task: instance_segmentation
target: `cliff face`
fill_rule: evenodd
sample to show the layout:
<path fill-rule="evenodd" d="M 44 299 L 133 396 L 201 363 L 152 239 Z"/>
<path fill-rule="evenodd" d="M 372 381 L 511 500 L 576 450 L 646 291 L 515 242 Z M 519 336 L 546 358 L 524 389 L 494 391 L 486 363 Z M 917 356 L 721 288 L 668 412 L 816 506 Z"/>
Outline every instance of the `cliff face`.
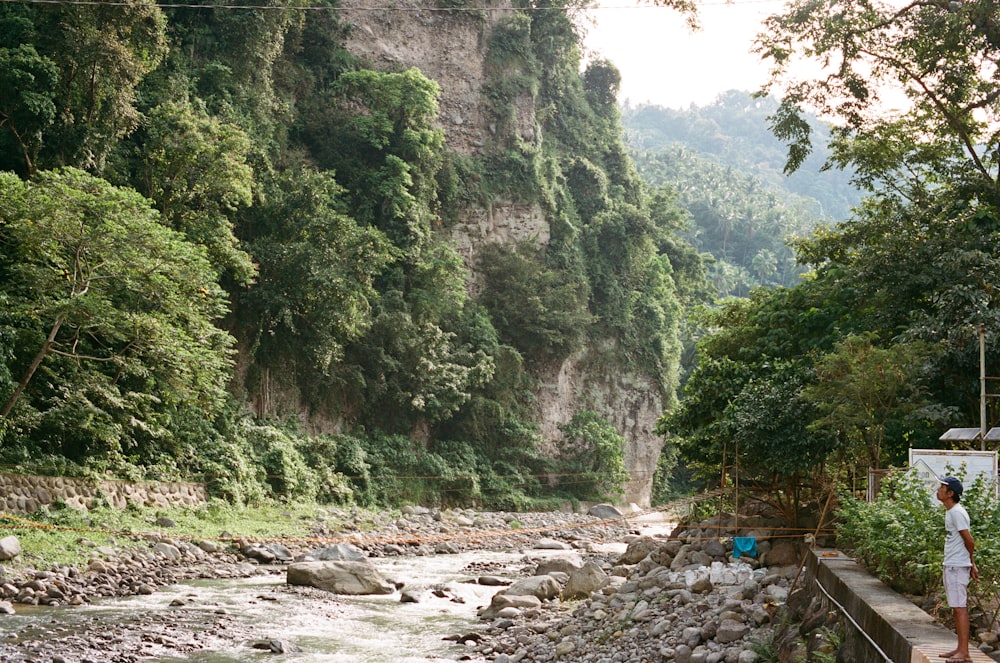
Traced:
<path fill-rule="evenodd" d="M 345 48 L 376 70 L 398 70 L 415 67 L 440 86 L 439 122 L 450 150 L 465 156 L 481 155 L 496 138 L 498 128 L 492 122 L 484 87 L 488 81 L 487 50 L 490 33 L 499 21 L 515 12 L 507 0 L 501 0 L 477 10 L 434 10 L 418 0 L 397 0 L 392 11 L 368 9 L 362 0 L 346 0 L 342 5 L 341 19 L 351 27 Z M 540 385 L 535 393 L 542 434 L 548 443 L 559 438 L 559 425 L 567 423 L 577 411 L 590 408 L 612 422 L 627 441 L 625 463 L 632 477 L 622 501 L 649 506 L 652 478 L 663 442 L 655 433 L 655 424 L 664 407 L 658 386 L 650 377 L 636 374 L 612 359 L 614 353 L 607 348 L 588 347 L 555 366 L 533 368 Z M 489 207 L 465 209 L 458 223 L 445 232 L 474 272 L 478 249 L 488 243 L 515 244 L 526 240 L 543 246 L 551 238 L 550 220 L 540 204 L 497 199 Z M 534 98 L 527 92 L 513 101 L 514 116 L 510 130 L 524 143 L 536 143 L 541 139 Z"/>

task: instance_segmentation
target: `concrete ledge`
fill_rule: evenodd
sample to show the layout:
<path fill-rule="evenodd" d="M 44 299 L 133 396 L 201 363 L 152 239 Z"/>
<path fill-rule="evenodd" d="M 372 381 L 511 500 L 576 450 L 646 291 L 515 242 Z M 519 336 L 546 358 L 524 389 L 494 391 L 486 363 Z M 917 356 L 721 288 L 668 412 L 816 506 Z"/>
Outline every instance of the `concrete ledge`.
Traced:
<path fill-rule="evenodd" d="M 865 632 L 893 663 L 943 663 L 938 654 L 954 649 L 956 642 L 956 635 L 935 621 L 924 611 L 871 575 L 853 560 L 835 551 L 817 549 L 808 557 L 813 575 L 822 588 L 861 629 Z M 992 659 L 974 648 L 970 653 L 975 663 L 995 663 Z"/>

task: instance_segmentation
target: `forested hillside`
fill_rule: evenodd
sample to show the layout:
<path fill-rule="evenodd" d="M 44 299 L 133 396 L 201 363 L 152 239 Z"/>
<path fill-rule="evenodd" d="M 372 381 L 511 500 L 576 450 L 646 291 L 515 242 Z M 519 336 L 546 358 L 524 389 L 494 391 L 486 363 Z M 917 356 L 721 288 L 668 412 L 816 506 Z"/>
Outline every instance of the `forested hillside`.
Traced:
<path fill-rule="evenodd" d="M 568 8 L 454 3 L 383 10 L 276 0 L 251 8 L 203 5 L 2 3 L 0 10 L 0 214 L 0 463 L 26 471 L 207 480 L 215 495 L 247 503 L 267 496 L 376 503 L 463 501 L 516 509 L 547 499 L 618 497 L 629 480 L 647 495 L 659 447 L 650 422 L 675 400 L 682 297 L 703 288 L 704 272 L 696 252 L 679 237 L 681 211 L 646 190 L 625 150 L 615 98 L 620 75 L 602 60 L 580 70 L 579 39 Z M 468 67 L 477 76 L 433 79 L 399 53 L 424 41 L 428 68 Z M 487 223 L 500 226 L 506 208 L 536 223 L 515 236 L 471 232 Z M 442 36 L 464 40 L 474 51 L 441 49 Z M 554 383 L 565 397 L 545 400 Z"/>
<path fill-rule="evenodd" d="M 815 148 L 799 168 L 787 175 L 784 171 L 787 148 L 768 128 L 780 105 L 771 97 L 755 98 L 748 92 L 729 91 L 710 105 L 679 110 L 653 106 L 625 107 L 622 118 L 627 142 L 642 177 L 653 186 L 667 186 L 676 192 L 677 203 L 690 214 L 690 225 L 683 237 L 697 249 L 713 257 L 709 269 L 711 282 L 720 296 L 746 297 L 754 287 L 795 286 L 803 271 L 788 240 L 807 237 L 816 227 L 847 219 L 861 198 L 861 193 L 851 182 L 851 169 L 824 168 L 832 154 L 827 145 L 831 130 L 812 116 L 805 118 L 817 137 Z"/>

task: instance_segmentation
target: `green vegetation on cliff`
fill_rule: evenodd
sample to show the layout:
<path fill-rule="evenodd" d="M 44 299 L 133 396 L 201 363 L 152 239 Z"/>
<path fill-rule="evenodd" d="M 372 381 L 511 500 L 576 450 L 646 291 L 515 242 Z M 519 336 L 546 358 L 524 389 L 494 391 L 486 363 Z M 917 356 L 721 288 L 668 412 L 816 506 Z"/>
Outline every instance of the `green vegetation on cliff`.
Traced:
<path fill-rule="evenodd" d="M 675 397 L 682 297 L 699 289 L 705 275 L 697 255 L 677 234 L 677 208 L 648 192 L 626 153 L 615 99 L 619 78 L 612 64 L 596 61 L 580 74 L 579 38 L 567 8 L 512 12 L 485 34 L 485 106 L 492 115 L 485 145 L 470 155 L 451 150 L 438 123 L 440 87 L 415 67 L 379 71 L 343 47 L 352 27 L 341 22 L 334 2 L 326 11 L 304 11 L 279 0 L 259 11 L 211 6 L 4 4 L 0 9 L 0 211 L 0 463 L 31 471 L 208 480 L 214 494 L 242 503 L 269 497 L 378 504 L 405 501 L 464 501 L 515 509 L 548 498 L 598 499 L 621 490 L 622 472 L 553 486 L 546 477 L 620 467 L 625 443 L 601 416 L 581 408 L 567 456 L 543 456 L 533 389 L 543 370 L 586 348 L 616 348 L 606 367 L 647 376 L 665 404 Z M 548 244 L 481 247 L 477 264 L 467 265 L 443 232 L 499 199 L 542 208 L 552 237 Z M 486 25 L 473 11 L 439 14 L 449 24 L 478 32 Z"/>

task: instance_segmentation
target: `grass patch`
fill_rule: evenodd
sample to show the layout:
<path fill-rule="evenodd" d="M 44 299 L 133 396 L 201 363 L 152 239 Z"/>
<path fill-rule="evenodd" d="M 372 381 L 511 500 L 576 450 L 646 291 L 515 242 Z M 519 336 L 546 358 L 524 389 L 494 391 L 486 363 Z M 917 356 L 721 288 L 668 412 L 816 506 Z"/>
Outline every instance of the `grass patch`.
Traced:
<path fill-rule="evenodd" d="M 267 503 L 246 508 L 238 508 L 222 501 L 212 501 L 202 506 L 153 509 L 130 506 L 124 510 L 104 506 L 85 511 L 57 505 L 28 515 L 0 518 L 0 527 L 6 536 L 13 535 L 18 538 L 22 551 L 20 556 L 3 564 L 9 571 L 24 567 L 45 568 L 55 565 L 83 565 L 93 556 L 95 547 L 129 545 L 137 535 L 151 533 L 178 539 L 217 539 L 228 536 L 251 539 L 306 538 L 313 536 L 317 518 L 324 517 L 326 531 L 338 531 L 347 519 L 358 529 L 370 529 L 375 521 L 373 514 L 358 513 L 356 517 L 343 515 L 327 507 L 309 503 L 297 504 Z M 159 517 L 168 518 L 175 522 L 175 527 L 163 527 L 156 524 Z"/>

